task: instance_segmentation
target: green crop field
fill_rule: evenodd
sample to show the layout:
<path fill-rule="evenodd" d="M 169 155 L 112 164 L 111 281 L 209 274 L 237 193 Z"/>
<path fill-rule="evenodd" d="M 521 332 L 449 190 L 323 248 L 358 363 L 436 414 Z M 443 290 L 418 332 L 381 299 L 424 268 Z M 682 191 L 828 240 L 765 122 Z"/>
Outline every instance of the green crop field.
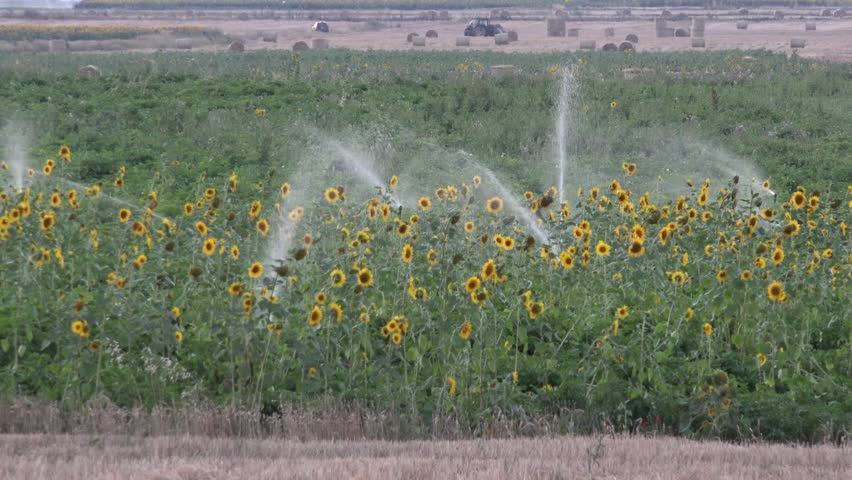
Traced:
<path fill-rule="evenodd" d="M 0 395 L 54 402 L 70 413 L 102 400 L 123 408 L 214 405 L 271 413 L 287 408 L 354 405 L 397 418 L 409 436 L 441 435 L 447 431 L 481 434 L 502 421 L 518 428 L 541 417 L 577 419 L 562 429 L 592 432 L 604 423 L 627 433 L 647 429 L 697 437 L 818 442 L 850 428 L 850 255 L 848 225 L 852 219 L 852 90 L 850 66 L 756 52 L 641 54 L 360 53 L 334 50 L 293 55 L 288 52 L 17 56 L 0 53 L 0 372 Z M 488 73 L 492 64 L 515 64 L 518 75 L 498 79 Z M 102 75 L 83 79 L 76 69 L 91 62 Z"/>

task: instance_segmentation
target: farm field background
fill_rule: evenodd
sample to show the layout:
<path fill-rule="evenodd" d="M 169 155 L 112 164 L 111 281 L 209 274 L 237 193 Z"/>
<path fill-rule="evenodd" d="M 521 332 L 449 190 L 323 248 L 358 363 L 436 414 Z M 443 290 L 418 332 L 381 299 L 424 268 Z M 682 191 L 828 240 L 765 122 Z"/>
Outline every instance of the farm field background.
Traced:
<path fill-rule="evenodd" d="M 0 152 L 0 362 L 2 395 L 12 403 L 2 431 L 19 433 L 20 398 L 42 402 L 62 420 L 42 430 L 81 432 L 73 423 L 87 412 L 227 407 L 260 430 L 293 408 L 308 412 L 350 408 L 375 413 L 396 438 L 491 436 L 542 433 L 657 433 L 704 438 L 843 443 L 850 426 L 850 259 L 848 227 L 852 205 L 852 94 L 850 65 L 756 51 L 621 54 L 581 53 L 287 51 L 275 49 L 237 53 L 212 51 L 54 55 L 0 54 Z M 83 65 L 98 66 L 92 79 L 79 74 Z M 514 74 L 503 77 L 496 65 L 512 65 Z"/>

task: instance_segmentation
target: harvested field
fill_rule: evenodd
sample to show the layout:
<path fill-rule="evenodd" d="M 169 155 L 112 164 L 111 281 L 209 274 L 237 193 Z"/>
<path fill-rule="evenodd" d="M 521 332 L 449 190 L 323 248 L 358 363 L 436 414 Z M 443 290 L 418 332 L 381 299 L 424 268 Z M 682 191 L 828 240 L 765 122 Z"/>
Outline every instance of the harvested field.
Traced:
<path fill-rule="evenodd" d="M 528 439 L 394 442 L 374 441 L 330 441 L 250 440 L 233 438 L 21 435 L 0 435 L 0 478 L 12 480 L 29 478 L 171 480 L 243 478 L 264 479 L 297 478 L 394 478 L 427 479 L 467 478 L 478 479 L 563 478 L 651 479 L 726 478 L 755 479 L 848 478 L 852 470 L 852 458 L 848 449 L 825 446 L 808 447 L 756 444 L 745 446 L 711 442 L 699 442 L 667 437 L 559 437 Z"/>
<path fill-rule="evenodd" d="M 4 20 L 5 24 L 44 25 L 137 26 L 152 27 L 172 25 L 179 20 L 182 25 L 217 29 L 236 39 L 254 38 L 246 43 L 246 50 L 288 49 L 297 41 L 320 36 L 330 39 L 332 46 L 360 50 L 406 50 L 412 46 L 405 39 L 408 33 L 434 30 L 438 37 L 426 45 L 425 50 L 457 50 L 455 39 L 461 35 L 467 21 L 476 16 L 488 16 L 486 12 L 475 10 L 453 11 L 448 18 L 422 16 L 415 12 L 352 10 L 344 18 L 337 12 L 290 12 L 286 15 L 276 14 L 246 16 L 234 11 L 210 11 L 191 15 L 170 11 L 117 11 L 108 16 L 88 16 L 81 12 L 70 13 L 66 18 L 57 15 L 49 20 L 37 20 L 16 16 Z M 802 32 L 804 20 L 819 21 L 816 31 L 808 31 L 808 49 L 797 53 L 804 57 L 846 61 L 852 61 L 852 47 L 847 40 L 852 34 L 852 18 L 824 17 L 820 8 L 785 9 L 783 19 L 775 17 L 774 10 L 764 9 L 741 14 L 732 10 L 714 10 L 674 8 L 668 20 L 669 27 L 688 29 L 694 17 L 706 18 L 704 34 L 708 51 L 736 49 L 765 49 L 769 51 L 791 53 L 789 38 Z M 682 51 L 691 49 L 690 38 L 656 38 L 653 19 L 661 14 L 660 8 L 633 9 L 630 17 L 618 16 L 615 10 L 583 10 L 579 17 L 573 16 L 567 20 L 566 29 L 582 29 L 584 39 L 606 44 L 606 29 L 613 28 L 634 33 L 645 40 L 641 49 L 646 52 Z M 499 49 L 508 52 L 536 52 L 575 51 L 579 49 L 579 37 L 547 36 L 546 19 L 552 15 L 550 10 L 518 9 L 509 10 L 511 20 L 499 20 L 505 29 L 517 32 L 520 40 Z M 311 31 L 312 17 L 330 18 L 331 32 L 322 34 Z M 496 48 L 493 38 L 471 38 L 470 49 L 489 50 Z M 278 34 L 278 44 L 263 41 L 260 32 Z M 140 42 L 130 50 L 152 51 L 159 47 Z M 221 50 L 224 46 L 211 43 L 207 46 L 193 46 L 193 50 Z M 737 30 L 737 21 L 749 21 L 748 30 Z"/>

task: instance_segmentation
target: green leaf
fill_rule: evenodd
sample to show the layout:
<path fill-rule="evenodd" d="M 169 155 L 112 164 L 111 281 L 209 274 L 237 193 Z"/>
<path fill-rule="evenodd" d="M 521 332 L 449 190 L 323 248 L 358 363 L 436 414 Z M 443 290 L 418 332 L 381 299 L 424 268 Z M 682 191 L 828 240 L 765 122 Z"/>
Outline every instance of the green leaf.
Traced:
<path fill-rule="evenodd" d="M 731 336 L 731 341 L 733 344 L 737 349 L 741 349 L 743 347 L 745 340 L 744 336 L 737 334 L 735 334 Z"/>
<path fill-rule="evenodd" d="M 44 351 L 46 349 L 50 346 L 51 342 L 50 340 L 45 340 L 41 343 L 40 350 L 40 351 Z"/>
<path fill-rule="evenodd" d="M 418 361 L 420 357 L 420 353 L 418 350 L 415 346 L 412 346 L 407 349 L 405 357 L 407 361 L 412 362 Z"/>
<path fill-rule="evenodd" d="M 23 345 L 19 345 L 18 350 L 18 357 L 23 356 L 26 351 L 26 345 L 22 344 Z"/>
<path fill-rule="evenodd" d="M 9 339 L 4 338 L 0 340 L 0 347 L 4 353 L 8 352 L 8 351 L 10 347 L 8 340 Z"/>

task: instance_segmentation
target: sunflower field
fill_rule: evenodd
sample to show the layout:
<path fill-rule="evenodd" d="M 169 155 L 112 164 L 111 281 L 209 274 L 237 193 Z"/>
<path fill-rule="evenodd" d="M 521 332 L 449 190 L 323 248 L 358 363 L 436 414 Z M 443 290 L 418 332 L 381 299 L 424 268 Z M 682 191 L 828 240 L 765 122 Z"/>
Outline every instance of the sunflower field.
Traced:
<path fill-rule="evenodd" d="M 539 76 L 497 80 L 461 71 L 460 64 L 480 71 L 479 61 L 518 62 L 520 57 L 421 57 L 422 64 L 402 55 L 331 52 L 298 58 L 193 54 L 191 65 L 178 55 L 83 57 L 77 61 L 100 61 L 103 77 L 77 79 L 75 63 L 64 56 L 48 56 L 1 69 L 0 114 L 24 124 L 23 108 L 33 113 L 37 134 L 4 134 L 0 169 L 0 394 L 45 399 L 75 410 L 102 398 L 124 408 L 216 404 L 266 412 L 290 405 L 314 407 L 323 399 L 396 415 L 414 436 L 441 435 L 443 425 L 460 425 L 474 436 L 505 420 L 518 428 L 541 415 L 566 418 L 565 431 L 617 430 L 742 439 L 817 441 L 849 430 L 852 368 L 850 306 L 852 192 L 845 126 L 849 97 L 844 68 L 767 55 L 743 67 L 763 74 L 743 77 L 726 54 L 699 58 L 711 80 L 654 78 L 632 83 L 600 73 L 608 57 L 561 58 L 587 67 L 588 75 L 578 75 L 580 149 L 573 161 L 595 166 L 607 176 L 602 182 L 581 176 L 581 163 L 570 166 L 571 189 L 554 183 L 551 164 L 533 162 L 553 122 L 528 111 L 551 111 L 558 81 L 544 68 Z M 671 113 L 687 112 L 719 132 L 735 118 L 749 128 L 741 139 L 723 138 L 755 152 L 771 177 L 707 177 L 631 150 L 651 124 L 669 121 L 667 133 L 679 142 L 696 123 Z M 313 150 L 304 132 L 323 124 L 338 133 L 345 123 L 363 126 L 382 167 L 331 161 L 354 144 Z M 785 94 L 797 109 L 797 119 L 769 138 L 758 127 L 787 121 L 786 113 L 771 111 L 772 98 Z M 728 75 L 751 79 L 729 86 L 719 80 L 720 105 L 713 108 L 706 85 Z M 530 71 L 557 58 L 528 56 Z M 669 166 L 676 171 L 664 188 L 653 188 Z M 650 64 L 684 57 L 659 55 L 639 59 Z M 30 156 L 16 154 L 15 143 L 32 145 Z M 257 62 L 256 68 L 227 67 L 227 62 Z M 791 149 L 817 150 L 823 162 Z"/>

